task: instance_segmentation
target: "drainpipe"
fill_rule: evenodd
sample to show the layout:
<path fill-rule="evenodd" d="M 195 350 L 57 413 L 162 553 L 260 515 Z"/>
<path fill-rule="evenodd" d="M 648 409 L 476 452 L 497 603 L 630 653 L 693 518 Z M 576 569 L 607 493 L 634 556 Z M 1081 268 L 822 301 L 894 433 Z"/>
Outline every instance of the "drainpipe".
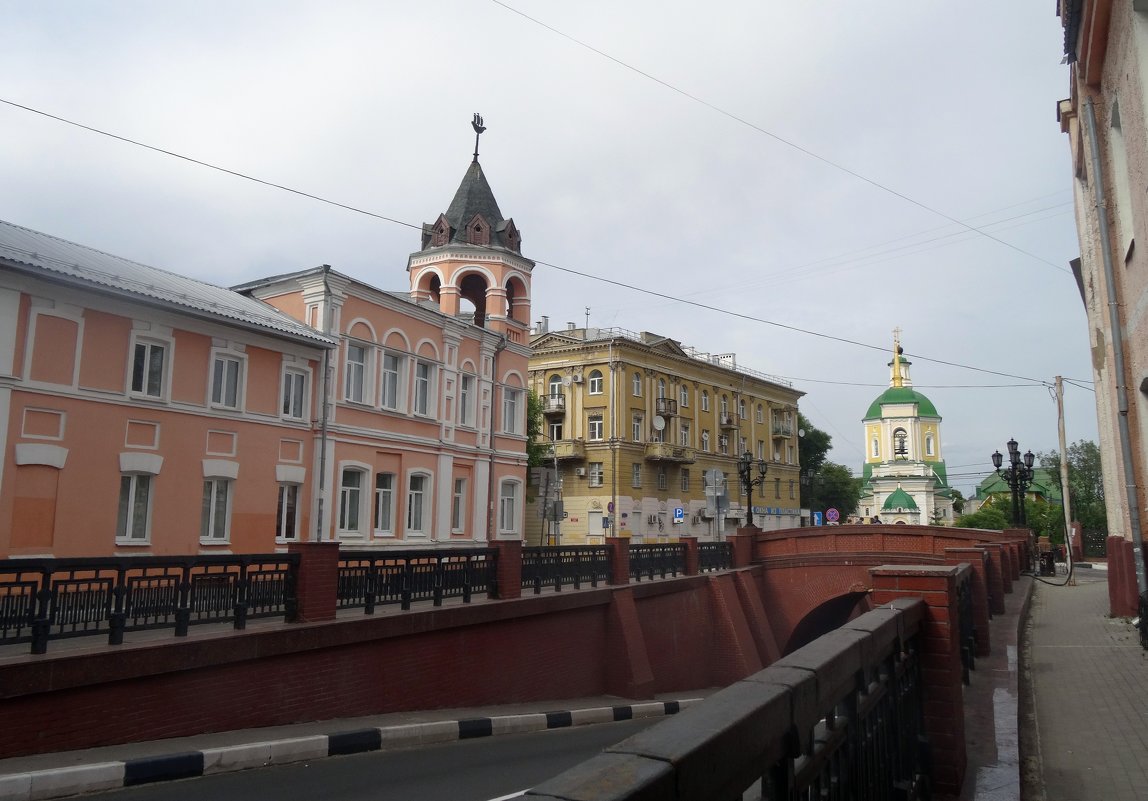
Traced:
<path fill-rule="evenodd" d="M 322 410 L 320 418 L 320 452 L 318 486 L 319 491 L 316 520 L 315 541 L 322 541 L 324 537 L 324 520 L 325 504 L 327 447 L 328 441 L 330 375 L 331 368 L 330 361 L 331 348 L 327 347 L 323 355 L 323 365 Z M 323 274 L 323 333 L 330 337 L 331 309 L 328 276 L 331 268 L 328 264 L 321 267 Z"/>
<path fill-rule="evenodd" d="M 1139 595 L 1143 596 L 1148 590 L 1148 580 L 1145 573 L 1143 543 L 1137 495 L 1132 462 L 1128 415 L 1129 406 L 1125 376 L 1123 336 L 1115 287 L 1112 251 L 1107 218 L 1099 148 L 1096 132 L 1096 121 L 1093 103 L 1090 97 L 1085 99 L 1085 117 L 1087 125 L 1094 191 L 1094 205 L 1098 222 L 1103 265 L 1106 283 L 1110 325 L 1114 355 L 1118 412 L 1118 427 L 1127 501 L 1129 509 L 1130 526 L 1134 548 L 1134 560 Z"/>

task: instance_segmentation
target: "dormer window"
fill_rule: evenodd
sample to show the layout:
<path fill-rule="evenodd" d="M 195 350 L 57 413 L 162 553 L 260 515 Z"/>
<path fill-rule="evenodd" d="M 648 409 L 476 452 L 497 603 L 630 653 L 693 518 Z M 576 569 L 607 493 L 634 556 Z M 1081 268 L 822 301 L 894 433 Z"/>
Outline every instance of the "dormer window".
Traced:
<path fill-rule="evenodd" d="M 479 245 L 490 245 L 490 229 L 481 215 L 476 215 L 466 227 L 468 244 Z"/>

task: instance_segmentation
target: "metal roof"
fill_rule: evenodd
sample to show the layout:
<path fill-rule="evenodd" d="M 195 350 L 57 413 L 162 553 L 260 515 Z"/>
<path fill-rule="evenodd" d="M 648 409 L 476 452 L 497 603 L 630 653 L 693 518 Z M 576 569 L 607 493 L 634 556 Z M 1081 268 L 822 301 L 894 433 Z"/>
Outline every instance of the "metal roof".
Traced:
<path fill-rule="evenodd" d="M 106 292 L 174 308 L 185 313 L 236 322 L 274 334 L 305 340 L 321 345 L 335 345 L 335 341 L 320 332 L 260 301 L 227 289 L 136 262 L 0 220 L 0 262 L 33 274 Z"/>

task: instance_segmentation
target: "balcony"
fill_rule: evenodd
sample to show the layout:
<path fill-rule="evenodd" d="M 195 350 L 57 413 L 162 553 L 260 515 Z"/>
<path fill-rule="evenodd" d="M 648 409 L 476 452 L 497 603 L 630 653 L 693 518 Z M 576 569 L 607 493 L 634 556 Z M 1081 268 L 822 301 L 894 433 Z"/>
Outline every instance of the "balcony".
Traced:
<path fill-rule="evenodd" d="M 720 427 L 723 429 L 738 429 L 739 425 L 739 421 L 734 415 L 722 414 L 720 417 Z"/>
<path fill-rule="evenodd" d="M 791 422 L 774 421 L 772 425 L 772 436 L 780 438 L 790 438 L 793 434 L 793 428 Z"/>
<path fill-rule="evenodd" d="M 692 448 L 665 443 L 651 442 L 646 444 L 644 457 L 647 461 L 680 463 L 686 464 L 695 462 L 695 450 Z"/>
<path fill-rule="evenodd" d="M 586 456 L 585 442 L 581 439 L 569 439 L 551 442 L 549 458 L 561 461 L 578 460 L 585 460 Z"/>
<path fill-rule="evenodd" d="M 566 411 L 565 395 L 560 394 L 555 395 L 546 395 L 542 397 L 543 407 L 543 414 L 548 415 L 564 415 Z"/>
<path fill-rule="evenodd" d="M 657 416 L 676 416 L 678 412 L 678 401 L 667 398 L 657 398 L 655 408 Z"/>

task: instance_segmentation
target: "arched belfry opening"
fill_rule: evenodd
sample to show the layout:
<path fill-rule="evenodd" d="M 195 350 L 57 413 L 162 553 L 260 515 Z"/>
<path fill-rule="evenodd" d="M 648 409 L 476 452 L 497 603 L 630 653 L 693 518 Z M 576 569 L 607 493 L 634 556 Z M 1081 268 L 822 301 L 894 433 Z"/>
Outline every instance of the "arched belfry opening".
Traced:
<path fill-rule="evenodd" d="M 534 263 L 521 255 L 521 233 L 512 219 L 503 216 L 478 159 L 478 138 L 486 129 L 478 115 L 473 123 L 476 139 L 474 157 L 446 211 L 422 227 L 421 249 L 408 259 L 412 298 L 420 303 L 435 302 L 442 312 L 453 317 L 473 315 L 474 324 L 504 333 L 510 341 L 524 343 L 528 340 L 530 321 L 530 282 Z"/>

